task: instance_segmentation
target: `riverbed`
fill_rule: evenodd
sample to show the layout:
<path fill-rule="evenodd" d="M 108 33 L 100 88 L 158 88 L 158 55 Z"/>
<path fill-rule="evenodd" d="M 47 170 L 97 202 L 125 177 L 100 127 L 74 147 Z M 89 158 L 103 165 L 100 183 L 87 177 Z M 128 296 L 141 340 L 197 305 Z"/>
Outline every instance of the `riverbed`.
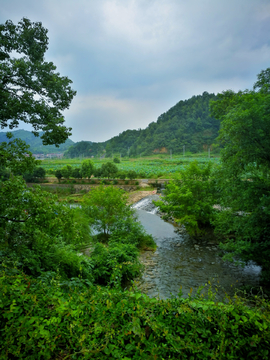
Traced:
<path fill-rule="evenodd" d="M 216 243 L 205 240 L 197 241 L 191 237 L 182 229 L 170 223 L 163 221 L 157 213 L 157 209 L 152 203 L 153 200 L 159 200 L 159 195 L 150 195 L 133 205 L 139 220 L 145 228 L 146 232 L 153 235 L 157 245 L 157 249 L 155 252 L 147 251 L 141 255 L 141 261 L 145 266 L 145 270 L 141 279 L 136 282 L 138 289 L 151 297 L 157 297 L 164 299 L 174 296 L 178 296 L 181 288 L 181 296 L 187 297 L 190 291 L 195 292 L 202 285 L 211 283 L 212 289 L 217 292 L 217 300 L 223 300 L 226 295 L 233 296 L 237 288 L 243 285 L 258 286 L 261 268 L 254 263 L 251 262 L 244 267 L 222 260 L 221 251 Z"/>

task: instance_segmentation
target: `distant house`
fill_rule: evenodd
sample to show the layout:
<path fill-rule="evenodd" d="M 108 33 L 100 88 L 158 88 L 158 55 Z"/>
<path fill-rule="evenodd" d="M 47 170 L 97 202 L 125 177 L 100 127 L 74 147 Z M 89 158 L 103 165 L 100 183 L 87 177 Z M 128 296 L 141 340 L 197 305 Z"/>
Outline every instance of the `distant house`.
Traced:
<path fill-rule="evenodd" d="M 45 158 L 44 154 L 32 154 L 33 157 L 37 160 L 44 160 Z"/>
<path fill-rule="evenodd" d="M 61 153 L 49 153 L 51 154 L 47 154 L 46 157 L 51 159 L 52 158 L 61 158 L 59 159 L 63 158 L 63 155 L 65 154 Z"/>
<path fill-rule="evenodd" d="M 58 158 L 62 159 L 63 157 L 63 153 L 51 153 L 49 154 L 45 154 L 47 155 L 41 154 L 32 154 L 35 159 L 40 160 L 44 160 L 46 158 Z"/>

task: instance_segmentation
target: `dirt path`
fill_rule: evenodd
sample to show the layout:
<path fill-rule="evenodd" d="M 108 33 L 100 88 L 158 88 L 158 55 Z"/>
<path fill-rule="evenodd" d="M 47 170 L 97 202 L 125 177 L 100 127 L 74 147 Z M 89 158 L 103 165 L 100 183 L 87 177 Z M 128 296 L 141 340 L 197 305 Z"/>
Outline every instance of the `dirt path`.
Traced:
<path fill-rule="evenodd" d="M 139 201 L 149 195 L 157 194 L 155 193 L 158 191 L 154 190 L 152 191 L 141 191 L 131 192 L 129 195 L 128 205 L 129 204 L 133 204 Z"/>

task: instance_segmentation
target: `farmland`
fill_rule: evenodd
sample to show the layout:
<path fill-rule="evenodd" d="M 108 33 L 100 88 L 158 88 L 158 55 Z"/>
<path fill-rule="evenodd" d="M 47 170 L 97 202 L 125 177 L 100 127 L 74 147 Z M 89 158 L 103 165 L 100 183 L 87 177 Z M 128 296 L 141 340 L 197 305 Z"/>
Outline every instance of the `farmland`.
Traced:
<path fill-rule="evenodd" d="M 196 160 L 200 163 L 205 163 L 210 161 L 216 164 L 219 163 L 219 157 L 215 157 L 211 156 L 209 159 L 207 152 L 202 154 L 190 155 L 183 156 L 177 155 L 170 157 L 166 156 L 156 156 L 137 158 L 121 158 L 120 164 L 117 164 L 119 171 L 127 171 L 134 170 L 140 178 L 171 178 L 176 173 L 184 169 L 184 167 L 192 161 Z M 75 159 L 48 159 L 42 161 L 41 166 L 45 169 L 47 174 L 53 174 L 54 170 L 61 169 L 63 166 L 70 165 L 75 168 L 80 167 L 83 160 L 83 158 L 77 158 Z M 114 160 L 112 158 L 94 159 L 93 160 L 96 168 L 101 167 L 103 163 Z"/>

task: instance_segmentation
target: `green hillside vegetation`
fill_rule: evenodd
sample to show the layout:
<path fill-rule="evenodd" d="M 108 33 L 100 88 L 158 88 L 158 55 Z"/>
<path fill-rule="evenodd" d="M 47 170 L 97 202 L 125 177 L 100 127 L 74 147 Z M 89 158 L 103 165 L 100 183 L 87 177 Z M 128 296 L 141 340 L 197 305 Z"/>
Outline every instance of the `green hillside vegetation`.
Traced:
<path fill-rule="evenodd" d="M 95 143 L 90 141 L 81 141 L 69 147 L 69 149 L 65 152 L 65 156 L 69 158 L 87 157 L 96 156 L 102 156 L 105 154 L 105 150 L 106 142 L 99 143 Z"/>
<path fill-rule="evenodd" d="M 54 153 L 62 153 L 69 149 L 68 148 L 74 144 L 73 140 L 67 139 L 64 144 L 59 145 L 59 148 L 54 145 L 43 145 L 42 142 L 41 136 L 44 132 L 40 132 L 40 136 L 39 137 L 36 137 L 32 132 L 24 130 L 16 130 L 12 132 L 14 138 L 18 138 L 26 142 L 26 144 L 30 145 L 30 151 L 33 153 L 41 153 L 45 154 Z M 6 141 L 7 141 L 6 132 L 0 132 L 0 143 Z"/>
<path fill-rule="evenodd" d="M 114 154 L 121 154 L 121 156 L 131 156 L 150 155 L 154 153 L 182 153 L 185 145 L 185 151 L 196 153 L 206 150 L 210 147 L 212 148 L 218 135 L 220 125 L 220 121 L 211 116 L 209 110 L 209 102 L 216 99 L 215 94 L 210 94 L 205 91 L 202 95 L 194 96 L 190 99 L 179 102 L 165 113 L 159 116 L 156 122 L 150 123 L 146 129 L 132 130 L 127 130 L 107 141 L 102 143 L 80 142 L 72 146 L 64 155 L 71 158 L 82 156 L 100 156 L 105 154 L 108 158 Z"/>
<path fill-rule="evenodd" d="M 187 298 L 183 298 L 180 290 L 178 295 L 169 299 L 151 298 L 137 291 L 135 282 L 144 270 L 139 258 L 141 250 L 155 250 L 154 239 L 145 232 L 127 201 L 124 191 L 113 186 L 100 186 L 85 195 L 80 207 L 71 207 L 56 196 L 45 191 L 38 185 L 29 187 L 21 175 L 27 172 L 34 175 L 38 162 L 30 155 L 29 146 L 22 140 L 7 134 L 8 140 L 0 143 L 0 169 L 4 174 L 0 181 L 0 359 L 58 360 L 77 359 L 147 359 L 240 360 L 245 359 L 269 360 L 270 328 L 270 305 L 268 296 L 270 283 L 270 181 L 269 177 L 270 163 L 270 111 L 270 67 L 259 74 L 253 90 L 235 93 L 231 91 L 224 92 L 211 102 L 211 113 L 222 122 L 218 140 L 222 145 L 220 163 L 216 166 L 206 163 L 193 162 L 185 169 L 179 169 L 173 181 L 166 187 L 164 201 L 159 207 L 196 235 L 211 227 L 220 239 L 220 246 L 232 260 L 254 261 L 262 267 L 261 283 L 265 288 L 245 290 L 243 300 L 236 293 L 232 299 L 225 295 L 223 302 L 218 300 L 209 280 L 195 291 L 191 288 Z M 60 144 L 66 141 L 72 129 L 65 127 L 62 112 L 68 108 L 76 92 L 70 88 L 71 80 L 56 73 L 54 64 L 45 62 L 44 55 L 48 47 L 47 29 L 43 28 L 42 23 L 23 18 L 16 26 L 10 20 L 0 26 L 0 68 L 3 76 L 0 82 L 0 128 L 16 128 L 21 120 L 31 124 L 35 131 L 43 130 L 43 144 Z M 166 150 L 161 140 L 166 128 L 171 129 L 175 118 L 180 124 L 169 133 L 175 135 L 179 149 L 189 139 L 195 150 L 211 145 L 215 139 L 214 129 L 219 123 L 209 117 L 200 127 L 197 116 L 203 113 L 196 104 L 196 99 L 205 99 L 205 107 L 212 95 L 206 94 L 177 104 L 180 110 L 164 114 L 144 131 L 129 131 L 118 137 L 129 142 L 139 134 L 128 150 L 129 155 L 139 153 L 138 144 L 148 146 L 143 152 Z M 101 164 L 103 160 L 95 159 L 107 178 L 115 176 L 118 163 L 120 168 L 122 161 L 116 157 L 119 161 Z M 76 176 L 85 176 L 91 181 L 91 176 L 95 171 L 94 162 L 87 158 L 76 172 Z M 61 171 L 69 179 L 72 166 L 67 164 Z M 109 149 L 110 141 L 105 144 L 107 153 L 116 149 L 117 142 Z M 219 204 L 222 211 L 214 210 L 212 204 Z M 74 165 L 77 160 L 65 160 Z M 133 179 L 135 168 L 130 168 Z M 39 171 L 39 176 L 44 176 L 44 171 Z"/>

